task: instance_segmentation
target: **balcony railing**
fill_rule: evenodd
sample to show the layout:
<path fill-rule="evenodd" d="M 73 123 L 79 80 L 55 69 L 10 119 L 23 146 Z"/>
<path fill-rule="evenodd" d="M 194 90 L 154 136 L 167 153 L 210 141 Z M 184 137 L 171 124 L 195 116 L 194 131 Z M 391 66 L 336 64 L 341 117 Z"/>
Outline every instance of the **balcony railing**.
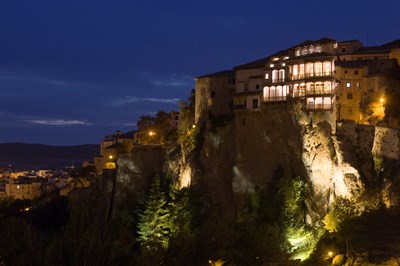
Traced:
<path fill-rule="evenodd" d="M 306 106 L 306 110 L 332 110 L 333 104 L 322 104 L 308 103 Z"/>
<path fill-rule="evenodd" d="M 307 73 L 295 75 L 290 75 L 288 79 L 291 80 L 298 80 L 310 78 L 319 77 L 333 77 L 333 72 L 314 72 L 312 73 Z"/>
<path fill-rule="evenodd" d="M 280 78 L 276 79 L 272 79 L 271 82 L 274 83 L 281 83 L 285 82 L 285 79 L 283 78 Z"/>
<path fill-rule="evenodd" d="M 278 96 L 276 97 L 264 97 L 264 102 L 274 102 L 285 101 L 287 100 L 287 96 Z"/>
<path fill-rule="evenodd" d="M 327 88 L 323 88 L 321 89 L 316 89 L 310 90 L 306 90 L 306 94 L 307 96 L 312 95 L 330 94 L 332 94 L 334 93 L 331 89 Z"/>

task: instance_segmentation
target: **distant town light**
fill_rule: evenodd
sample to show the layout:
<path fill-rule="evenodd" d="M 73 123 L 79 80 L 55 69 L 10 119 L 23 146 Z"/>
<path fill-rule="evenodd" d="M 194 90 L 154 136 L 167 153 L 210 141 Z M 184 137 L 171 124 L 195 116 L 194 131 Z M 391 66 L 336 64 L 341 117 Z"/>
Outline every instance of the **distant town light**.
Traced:
<path fill-rule="evenodd" d="M 113 156 L 111 155 L 110 154 L 109 159 L 113 159 Z"/>

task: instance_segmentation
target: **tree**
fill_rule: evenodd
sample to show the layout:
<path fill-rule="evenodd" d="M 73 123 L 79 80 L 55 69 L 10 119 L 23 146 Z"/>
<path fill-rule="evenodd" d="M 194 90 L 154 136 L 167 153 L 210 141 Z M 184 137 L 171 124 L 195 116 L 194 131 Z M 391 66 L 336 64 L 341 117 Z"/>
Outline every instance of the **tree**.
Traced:
<path fill-rule="evenodd" d="M 171 228 L 170 213 L 168 209 L 168 204 L 164 193 L 161 188 L 160 182 L 160 178 L 156 177 L 153 182 L 148 199 L 146 203 L 145 209 L 143 213 L 139 214 L 138 235 L 139 235 L 138 239 L 143 247 L 149 251 L 156 251 L 159 249 L 167 249 L 170 235 L 171 233 Z"/>

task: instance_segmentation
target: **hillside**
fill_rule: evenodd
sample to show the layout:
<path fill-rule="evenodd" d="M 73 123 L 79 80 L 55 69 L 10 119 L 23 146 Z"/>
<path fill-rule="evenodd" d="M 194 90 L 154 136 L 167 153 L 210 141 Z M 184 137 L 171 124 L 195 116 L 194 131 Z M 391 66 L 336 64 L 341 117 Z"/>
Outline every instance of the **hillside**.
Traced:
<path fill-rule="evenodd" d="M 64 166 L 74 164 L 79 164 L 83 161 L 87 160 L 92 161 L 94 156 L 99 153 L 99 146 L 92 144 L 69 146 L 53 146 L 38 144 L 14 143 L 2 143 L 0 146 L 0 167 L 11 164 L 15 167 L 44 168 L 62 167 Z"/>

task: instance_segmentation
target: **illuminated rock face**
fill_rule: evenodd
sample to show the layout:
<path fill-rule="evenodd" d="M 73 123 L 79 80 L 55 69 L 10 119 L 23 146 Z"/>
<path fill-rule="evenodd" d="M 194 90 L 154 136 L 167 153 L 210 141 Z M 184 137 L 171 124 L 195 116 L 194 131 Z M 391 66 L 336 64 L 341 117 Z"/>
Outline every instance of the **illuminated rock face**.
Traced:
<path fill-rule="evenodd" d="M 322 205 L 326 210 L 336 197 L 341 197 L 351 199 L 359 196 L 363 189 L 363 187 L 358 170 L 345 160 L 345 157 L 341 148 L 341 144 L 331 132 L 331 127 L 329 123 L 325 122 L 321 122 L 315 128 L 305 127 L 303 131 L 303 144 L 304 146 L 302 159 L 308 171 L 309 180 L 318 199 L 318 203 Z"/>

